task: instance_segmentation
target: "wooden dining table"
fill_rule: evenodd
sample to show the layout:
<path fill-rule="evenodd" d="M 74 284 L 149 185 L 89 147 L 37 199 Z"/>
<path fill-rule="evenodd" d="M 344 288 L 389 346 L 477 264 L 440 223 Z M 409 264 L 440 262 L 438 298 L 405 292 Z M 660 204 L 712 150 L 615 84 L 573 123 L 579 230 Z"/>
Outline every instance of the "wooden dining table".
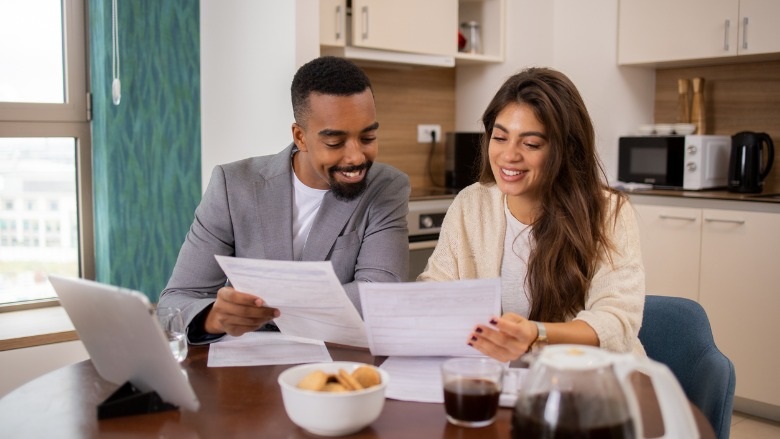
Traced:
<path fill-rule="evenodd" d="M 134 415 L 98 420 L 96 408 L 120 386 L 102 379 L 89 360 L 66 366 L 28 382 L 0 399 L 0 437 L 19 438 L 239 438 L 247 437 L 296 439 L 316 437 L 292 423 L 284 410 L 280 388 L 277 382 L 278 375 L 292 365 L 229 367 L 208 367 L 208 346 L 190 346 L 189 353 L 182 365 L 201 404 L 197 412 L 175 409 L 149 414 Z M 381 414 L 374 423 L 348 438 L 510 438 L 512 409 L 501 408 L 495 423 L 487 427 L 471 429 L 451 425 L 446 420 L 443 404 L 412 402 L 387 399 Z M 646 437 L 658 437 L 664 434 L 660 414 L 650 382 L 638 376 L 635 385 L 638 389 Z M 328 345 L 333 360 L 364 362 L 379 365 L 385 358 L 371 356 L 368 350 Z M 713 429 L 700 411 L 690 404 L 702 438 L 715 438 Z"/>

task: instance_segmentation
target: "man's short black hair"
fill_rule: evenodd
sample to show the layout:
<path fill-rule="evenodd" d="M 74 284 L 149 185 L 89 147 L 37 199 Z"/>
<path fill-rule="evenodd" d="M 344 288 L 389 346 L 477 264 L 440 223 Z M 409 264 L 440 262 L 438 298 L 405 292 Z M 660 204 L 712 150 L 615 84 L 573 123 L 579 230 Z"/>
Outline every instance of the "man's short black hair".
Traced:
<path fill-rule="evenodd" d="M 314 92 L 329 95 L 348 96 L 361 93 L 367 89 L 372 89 L 370 81 L 365 73 L 352 62 L 342 58 L 331 56 L 323 56 L 310 61 L 302 66 L 294 76 L 291 87 L 291 94 L 293 111 L 296 122 L 301 125 L 305 124 L 309 109 L 308 100 L 310 94 Z"/>

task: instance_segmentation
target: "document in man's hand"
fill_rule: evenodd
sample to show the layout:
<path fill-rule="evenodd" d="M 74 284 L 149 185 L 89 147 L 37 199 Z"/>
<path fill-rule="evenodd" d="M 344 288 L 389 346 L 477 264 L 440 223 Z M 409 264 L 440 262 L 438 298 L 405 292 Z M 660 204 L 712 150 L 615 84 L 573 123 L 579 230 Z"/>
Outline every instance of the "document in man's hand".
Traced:
<path fill-rule="evenodd" d="M 467 344 L 469 334 L 477 323 L 486 323 L 491 317 L 500 315 L 501 305 L 500 279 L 477 279 L 441 282 L 371 283 L 359 283 L 359 291 L 370 351 L 373 355 L 422 356 L 478 356 L 483 354 Z"/>
<path fill-rule="evenodd" d="M 283 334 L 360 347 L 368 347 L 364 324 L 338 279 L 330 261 L 279 261 L 232 257 L 216 255 L 216 259 L 227 276 L 232 286 L 239 291 L 255 295 L 263 299 L 268 306 L 279 309 L 281 314 L 274 322 Z"/>

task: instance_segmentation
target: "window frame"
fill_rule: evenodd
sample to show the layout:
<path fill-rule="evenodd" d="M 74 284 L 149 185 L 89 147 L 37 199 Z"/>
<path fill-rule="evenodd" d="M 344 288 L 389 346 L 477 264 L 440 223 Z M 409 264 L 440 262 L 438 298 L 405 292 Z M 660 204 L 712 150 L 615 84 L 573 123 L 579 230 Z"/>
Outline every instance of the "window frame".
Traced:
<path fill-rule="evenodd" d="M 94 236 L 92 182 L 92 157 L 90 116 L 90 97 L 88 92 L 89 72 L 86 54 L 88 45 L 87 34 L 85 0 L 61 0 L 63 17 L 63 51 L 65 103 L 34 103 L 0 102 L 0 137 L 61 137 L 74 138 L 76 147 L 76 181 L 78 222 L 79 270 L 81 278 L 95 279 Z M 5 304 L 0 304 L 0 312 L 59 305 L 59 300 L 55 298 Z"/>

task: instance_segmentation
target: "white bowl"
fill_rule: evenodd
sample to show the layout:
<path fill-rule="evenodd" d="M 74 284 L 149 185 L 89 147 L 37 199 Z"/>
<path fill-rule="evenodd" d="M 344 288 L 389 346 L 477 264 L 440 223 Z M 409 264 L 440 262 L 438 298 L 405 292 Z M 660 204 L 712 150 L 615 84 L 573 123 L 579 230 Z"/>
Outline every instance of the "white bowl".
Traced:
<path fill-rule="evenodd" d="M 656 124 L 655 126 L 655 130 L 656 134 L 661 135 L 667 135 L 672 134 L 673 130 L 673 126 L 670 124 Z"/>
<path fill-rule="evenodd" d="M 673 125 L 673 129 L 676 134 L 681 135 L 689 135 L 694 133 L 696 129 L 696 125 L 688 123 L 679 123 Z"/>
<path fill-rule="evenodd" d="M 641 125 L 638 127 L 638 131 L 640 135 L 651 135 L 655 133 L 655 129 L 654 125 L 650 124 L 644 124 L 646 125 Z"/>
<path fill-rule="evenodd" d="M 380 416 L 385 400 L 385 390 L 390 376 L 383 370 L 370 365 L 379 372 L 382 381 L 380 385 L 362 390 L 338 393 L 324 392 L 300 389 L 297 385 L 303 377 L 316 370 L 320 370 L 326 373 L 338 373 L 340 368 L 350 373 L 358 367 L 367 364 L 355 362 L 333 362 L 329 363 L 314 363 L 295 366 L 284 371 L 278 377 L 285 409 L 292 422 L 311 433 L 323 436 L 341 436 L 357 432 L 374 422 Z"/>

